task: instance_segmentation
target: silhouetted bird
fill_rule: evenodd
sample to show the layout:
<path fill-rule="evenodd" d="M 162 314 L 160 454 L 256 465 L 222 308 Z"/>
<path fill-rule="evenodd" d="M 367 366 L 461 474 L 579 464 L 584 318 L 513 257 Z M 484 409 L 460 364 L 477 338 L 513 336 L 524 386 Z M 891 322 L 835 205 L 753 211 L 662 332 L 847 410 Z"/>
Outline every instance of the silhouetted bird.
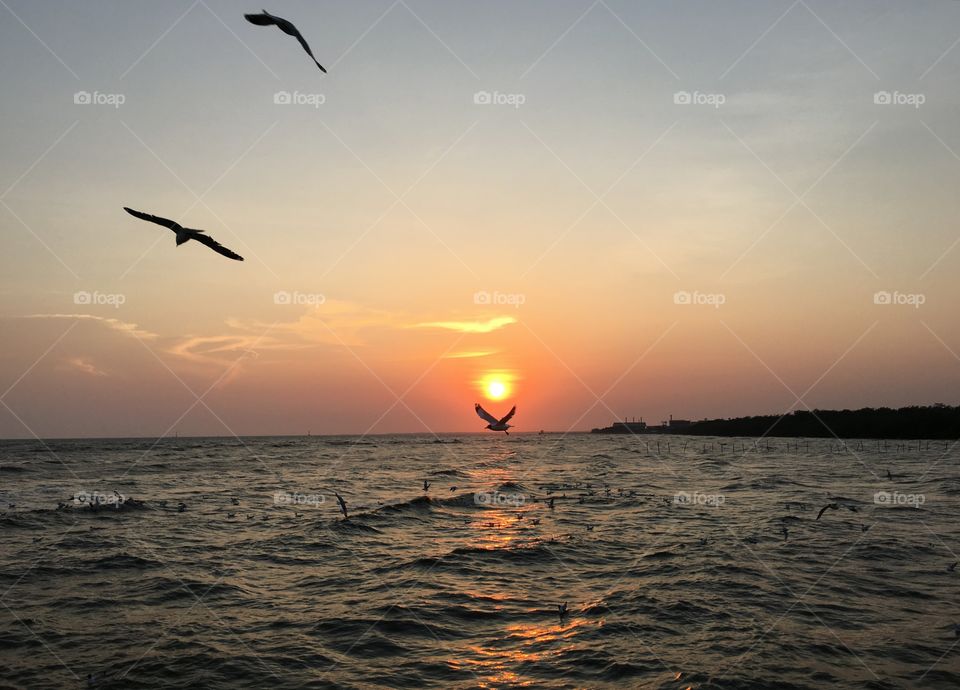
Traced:
<path fill-rule="evenodd" d="M 178 246 L 194 239 L 224 256 L 239 261 L 243 261 L 243 257 L 220 244 L 202 230 L 183 227 L 174 221 L 134 210 L 127 207 L 123 207 L 125 211 L 137 218 L 166 227 L 176 233 L 176 242 Z"/>
<path fill-rule="evenodd" d="M 508 429 L 512 426 L 507 423 L 514 415 L 516 411 L 516 406 L 513 406 L 509 412 L 503 417 L 498 420 L 476 403 L 475 408 L 476 413 L 489 424 L 484 428 L 494 431 L 502 431 L 509 435 Z"/>
<path fill-rule="evenodd" d="M 893 479 L 893 475 L 891 473 L 889 469 L 887 469 L 887 476 L 888 480 L 892 480 Z"/>
<path fill-rule="evenodd" d="M 827 510 L 836 510 L 840 507 L 838 503 L 832 503 L 828 504 L 821 509 L 818 514 L 816 520 L 819 520 L 823 514 Z"/>
<path fill-rule="evenodd" d="M 947 568 L 946 568 L 948 572 L 952 572 L 956 570 L 957 567 L 960 562 L 955 562 L 947 566 Z"/>
<path fill-rule="evenodd" d="M 231 500 L 232 504 L 235 505 L 239 505 L 239 499 L 235 497 L 232 497 Z"/>
<path fill-rule="evenodd" d="M 429 490 L 430 484 L 426 479 L 424 479 L 423 484 L 423 491 L 425 492 Z"/>
<path fill-rule="evenodd" d="M 541 519 L 539 518 L 535 518 L 531 521 L 534 526 L 538 525 L 541 523 Z"/>
<path fill-rule="evenodd" d="M 561 620 L 568 614 L 568 607 L 566 602 L 557 605 L 558 611 L 559 616 Z"/>
<path fill-rule="evenodd" d="M 288 35 L 295 37 L 299 42 L 305 51 L 311 58 L 322 72 L 326 73 L 327 71 L 316 59 L 311 49 L 302 35 L 292 22 L 277 16 L 272 15 L 265 10 L 260 14 L 245 14 L 244 16 L 247 21 L 255 25 L 262 26 L 266 26 L 275 25 L 282 31 Z"/>
<path fill-rule="evenodd" d="M 345 519 L 349 518 L 348 517 L 348 513 L 345 500 L 341 497 L 338 493 L 334 492 L 342 513 Z"/>
<path fill-rule="evenodd" d="M 179 513 L 185 512 L 187 506 L 185 503 L 181 502 L 179 503 L 178 504 L 177 509 Z"/>
<path fill-rule="evenodd" d="M 451 486 L 450 488 L 450 492 L 452 492 L 456 491 L 458 487 L 456 486 Z"/>
<path fill-rule="evenodd" d="M 554 509 L 554 506 L 555 498 L 551 497 L 548 502 L 548 505 L 549 509 Z"/>

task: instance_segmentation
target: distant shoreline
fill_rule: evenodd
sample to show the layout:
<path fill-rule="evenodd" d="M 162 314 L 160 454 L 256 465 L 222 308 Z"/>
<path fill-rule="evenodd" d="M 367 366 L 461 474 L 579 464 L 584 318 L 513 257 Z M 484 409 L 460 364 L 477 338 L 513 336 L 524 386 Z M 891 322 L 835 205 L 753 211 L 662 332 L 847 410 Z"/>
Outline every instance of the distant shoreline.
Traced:
<path fill-rule="evenodd" d="M 608 427 L 591 431 L 596 434 L 663 434 L 729 437 L 770 437 L 916 440 L 947 440 L 960 439 L 960 406 L 936 405 L 897 408 L 863 408 L 856 410 L 829 410 L 797 411 L 783 415 L 767 415 L 677 423 L 673 422 L 658 426 L 648 426 L 640 422 L 618 422 Z"/>

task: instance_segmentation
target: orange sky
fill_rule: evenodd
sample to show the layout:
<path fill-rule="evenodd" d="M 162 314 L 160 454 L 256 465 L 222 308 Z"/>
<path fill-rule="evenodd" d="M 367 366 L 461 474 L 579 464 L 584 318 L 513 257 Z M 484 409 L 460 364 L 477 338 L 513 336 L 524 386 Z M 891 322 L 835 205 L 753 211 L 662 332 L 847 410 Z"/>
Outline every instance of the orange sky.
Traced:
<path fill-rule="evenodd" d="M 955 121 L 960 50 L 951 51 L 960 5 L 883 7 L 871 2 L 824 8 L 818 18 L 799 5 L 763 34 L 786 8 L 701 3 L 693 13 L 671 6 L 564 3 L 382 4 L 287 2 L 272 10 L 295 17 L 330 72 L 324 76 L 283 36 L 258 32 L 226 1 L 188 11 L 189 3 L 93 5 L 11 2 L 16 20 L 0 23 L 0 60 L 22 67 L 4 72 L 0 136 L 0 268 L 0 437 L 481 431 L 472 403 L 480 400 L 494 415 L 517 403 L 519 431 L 588 429 L 630 414 L 650 421 L 783 412 L 792 409 L 958 402 L 960 331 L 956 319 L 960 128 Z M 209 233 L 247 258 L 238 264 L 123 213 L 123 205 L 170 217 Z M 510 387 L 503 401 L 486 400 L 481 382 L 495 375 Z M 123 95 L 122 106 L 74 103 L 80 93 Z M 322 96 L 317 105 L 275 102 L 277 93 Z"/>

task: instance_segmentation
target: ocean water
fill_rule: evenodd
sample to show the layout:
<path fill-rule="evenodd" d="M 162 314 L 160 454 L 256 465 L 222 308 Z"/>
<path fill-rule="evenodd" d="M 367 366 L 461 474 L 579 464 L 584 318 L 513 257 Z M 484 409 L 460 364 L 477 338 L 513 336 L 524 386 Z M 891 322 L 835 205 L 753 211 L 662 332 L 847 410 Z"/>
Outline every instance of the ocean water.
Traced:
<path fill-rule="evenodd" d="M 959 688 L 960 677 L 960 566 L 960 490 L 958 450 L 944 444 L 731 439 L 488 433 L 483 435 L 131 440 L 5 441 L 0 449 L 0 687 L 407 688 Z M 343 519 L 333 491 L 345 498 L 349 519 Z"/>

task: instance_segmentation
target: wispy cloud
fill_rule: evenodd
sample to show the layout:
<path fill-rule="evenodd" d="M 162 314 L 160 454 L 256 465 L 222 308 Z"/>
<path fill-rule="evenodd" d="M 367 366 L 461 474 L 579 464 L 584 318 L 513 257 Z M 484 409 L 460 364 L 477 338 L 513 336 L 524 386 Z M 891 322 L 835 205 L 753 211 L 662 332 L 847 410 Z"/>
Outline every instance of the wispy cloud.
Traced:
<path fill-rule="evenodd" d="M 93 376 L 106 376 L 106 373 L 95 366 L 93 362 L 89 358 L 79 357 L 73 357 L 67 359 L 64 363 L 64 368 L 71 370 L 75 370 Z"/>
<path fill-rule="evenodd" d="M 88 314 L 67 314 L 58 313 L 54 314 L 31 314 L 18 318 L 37 319 L 88 320 L 100 323 L 106 327 L 129 336 L 144 339 L 149 339 L 158 338 L 157 334 L 141 328 L 136 323 L 125 322 L 118 319 Z"/>
<path fill-rule="evenodd" d="M 479 350 L 477 351 L 468 351 L 452 352 L 443 356 L 443 359 L 477 358 L 489 356 L 497 354 L 498 350 Z"/>
<path fill-rule="evenodd" d="M 416 324 L 412 327 L 421 328 L 434 328 L 451 330 L 463 333 L 489 333 L 500 329 L 506 326 L 518 322 L 514 317 L 506 316 L 492 318 L 486 321 L 446 321 L 428 322 Z"/>

